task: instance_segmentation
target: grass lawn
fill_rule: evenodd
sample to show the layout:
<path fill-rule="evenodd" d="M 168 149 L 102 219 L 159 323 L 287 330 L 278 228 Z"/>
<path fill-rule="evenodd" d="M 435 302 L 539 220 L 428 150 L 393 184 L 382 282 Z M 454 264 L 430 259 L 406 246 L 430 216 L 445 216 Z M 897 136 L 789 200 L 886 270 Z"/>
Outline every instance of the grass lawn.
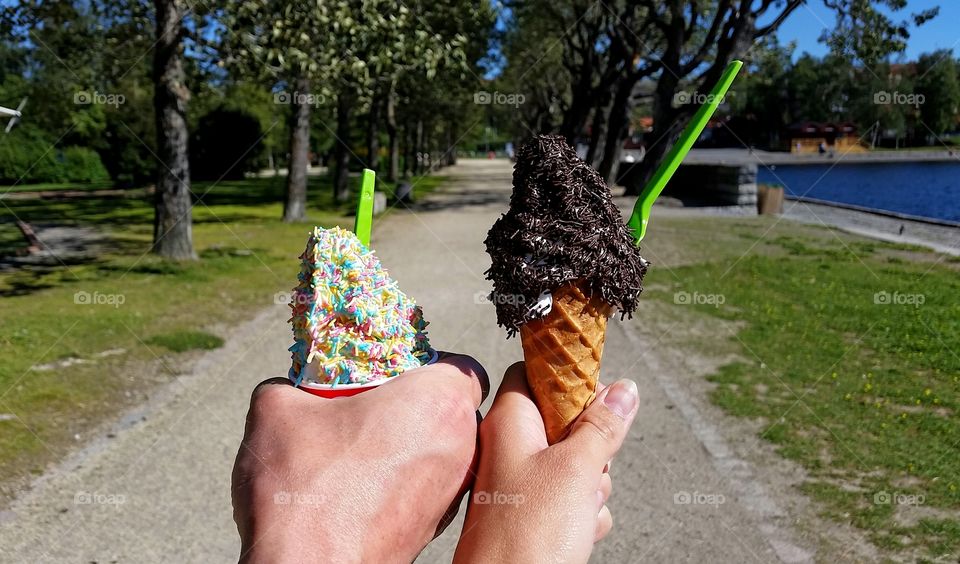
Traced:
<path fill-rule="evenodd" d="M 61 457 L 96 424 L 143 400 L 150 386 L 174 379 L 176 362 L 159 361 L 177 353 L 220 347 L 225 327 L 250 317 L 250 312 L 273 303 L 275 293 L 295 286 L 299 255 L 312 224 L 354 226 L 348 208 L 334 206 L 326 179 L 310 178 L 309 224 L 285 224 L 280 221 L 284 178 L 194 184 L 194 192 L 204 198 L 193 209 L 195 247 L 202 260 L 184 263 L 167 263 L 147 253 L 152 234 L 153 212 L 149 200 L 113 198 L 52 201 L 28 200 L 7 201 L 0 208 L 0 257 L 22 245 L 12 215 L 37 223 L 94 225 L 110 234 L 115 250 L 90 262 L 0 273 L 0 482 L 9 484 L 0 491 L 0 499 L 17 491 L 14 479 L 41 472 L 46 464 Z M 431 176 L 415 181 L 415 196 L 434 189 L 444 178 Z M 390 193 L 391 186 L 377 186 Z"/>
<path fill-rule="evenodd" d="M 40 183 L 30 184 L 0 185 L 0 195 L 9 193 L 69 190 L 86 191 L 108 189 L 113 187 L 112 182 L 91 182 L 89 183 Z"/>
<path fill-rule="evenodd" d="M 960 553 L 960 300 L 958 260 L 910 246 L 881 243 L 816 228 L 763 218 L 711 219 L 657 219 L 657 228 L 668 232 L 652 242 L 651 251 L 665 257 L 699 248 L 697 256 L 686 255 L 683 266 L 669 269 L 653 267 L 649 280 L 651 297 L 696 308 L 704 314 L 744 322 L 736 338 L 744 359 L 724 367 L 710 379 L 716 384 L 711 399 L 730 413 L 759 422 L 763 438 L 775 444 L 782 455 L 801 464 L 809 474 L 802 490 L 814 499 L 826 517 L 855 525 L 883 552 L 933 558 Z"/>

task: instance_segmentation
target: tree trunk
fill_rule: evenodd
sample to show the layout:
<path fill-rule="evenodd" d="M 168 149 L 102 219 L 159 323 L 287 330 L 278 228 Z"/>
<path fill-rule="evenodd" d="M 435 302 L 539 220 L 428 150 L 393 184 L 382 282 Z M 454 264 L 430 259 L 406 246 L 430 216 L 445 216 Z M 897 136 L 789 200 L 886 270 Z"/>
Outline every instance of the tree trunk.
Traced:
<path fill-rule="evenodd" d="M 416 144 L 415 127 L 411 122 L 407 122 L 404 128 L 405 145 L 404 150 L 405 154 L 403 168 L 405 178 L 409 178 L 415 173 L 416 161 Z"/>
<path fill-rule="evenodd" d="M 306 220 L 307 186 L 307 172 L 309 164 L 310 122 L 311 107 L 309 103 L 307 94 L 310 90 L 310 81 L 304 77 L 298 77 L 295 82 L 295 94 L 292 98 L 292 113 L 290 125 L 289 158 L 283 218 L 284 222 L 301 222 Z"/>
<path fill-rule="evenodd" d="M 606 136 L 603 149 L 603 155 L 598 171 L 610 187 L 616 184 L 623 144 L 629 134 L 629 118 L 631 110 L 631 96 L 635 82 L 631 80 L 620 80 L 614 98 L 611 104 L 606 127 Z"/>
<path fill-rule="evenodd" d="M 380 97 L 375 94 L 371 103 L 367 123 L 366 141 L 368 168 L 375 171 L 379 171 L 379 156 L 380 144 L 379 133 L 380 111 L 381 106 L 379 102 Z"/>
<path fill-rule="evenodd" d="M 417 120 L 415 134 L 415 155 L 414 172 L 418 175 L 423 175 L 426 157 L 424 153 L 424 129 L 422 120 Z"/>
<path fill-rule="evenodd" d="M 653 129 L 650 135 L 651 143 L 647 145 L 643 159 L 636 169 L 636 174 L 631 174 L 624 193 L 637 196 L 650 179 L 663 160 L 666 154 L 676 141 L 685 124 L 684 119 L 688 114 L 674 111 L 655 111 Z"/>
<path fill-rule="evenodd" d="M 626 195 L 638 195 L 662 161 L 664 157 L 676 140 L 682 128 L 682 119 L 689 110 L 679 110 L 672 107 L 674 95 L 680 80 L 673 74 L 664 72 L 660 76 L 654 93 L 653 114 L 653 126 L 650 136 L 645 139 L 645 152 L 643 160 L 634 170 L 635 174 L 631 174 L 626 186 Z M 668 60 L 679 60 L 679 54 L 665 57 L 665 66 Z"/>
<path fill-rule="evenodd" d="M 334 196 L 336 202 L 347 202 L 350 198 L 350 190 L 348 180 L 350 157 L 350 121 L 352 109 L 352 101 L 346 95 L 339 95 L 337 105 L 337 118 L 336 137 L 334 155 Z"/>
<path fill-rule="evenodd" d="M 457 148 L 455 142 L 457 135 L 456 127 L 454 123 L 447 124 L 446 133 L 446 151 L 444 157 L 444 166 L 452 166 L 457 164 Z"/>
<path fill-rule="evenodd" d="M 181 23 L 184 9 L 179 0 L 155 0 L 156 18 L 156 39 L 153 65 L 155 118 L 157 134 L 157 150 L 161 163 L 156 184 L 154 233 L 152 250 L 161 256 L 172 259 L 196 259 L 192 239 L 191 198 L 186 114 L 189 97 L 182 60 L 182 32 Z"/>
<path fill-rule="evenodd" d="M 575 150 L 576 148 L 576 141 L 586 123 L 587 117 L 591 108 L 593 92 L 592 83 L 594 71 L 586 59 L 581 66 L 578 79 L 574 85 L 571 100 L 571 104 L 563 116 L 559 132 Z"/>
<path fill-rule="evenodd" d="M 591 126 L 591 136 L 585 160 L 589 165 L 595 167 L 599 164 L 605 143 L 606 131 L 610 106 L 610 101 L 607 95 L 597 105 L 594 110 L 594 114 Z"/>
<path fill-rule="evenodd" d="M 397 182 L 399 175 L 399 145 L 396 116 L 396 94 L 392 87 L 387 97 L 386 124 L 389 141 L 389 161 L 388 180 L 392 182 Z"/>

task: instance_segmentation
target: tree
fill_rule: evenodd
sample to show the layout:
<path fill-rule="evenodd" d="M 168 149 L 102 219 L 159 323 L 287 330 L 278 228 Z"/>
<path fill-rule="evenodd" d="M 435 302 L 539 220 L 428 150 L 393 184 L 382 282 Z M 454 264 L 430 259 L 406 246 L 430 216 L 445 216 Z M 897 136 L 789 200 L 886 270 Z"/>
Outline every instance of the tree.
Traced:
<path fill-rule="evenodd" d="M 748 143 L 755 143 L 770 147 L 780 145 L 780 132 L 793 121 L 788 105 L 790 84 L 791 60 L 796 45 L 792 43 L 786 46 L 779 45 L 774 37 L 770 37 L 752 49 L 746 62 L 747 68 L 738 88 L 727 94 L 734 115 L 746 116 L 756 125 L 756 129 L 748 132 L 737 131 L 736 135 Z"/>
<path fill-rule="evenodd" d="M 923 135 L 938 137 L 945 132 L 950 131 L 957 125 L 958 108 L 960 108 L 960 82 L 958 82 L 957 68 L 950 50 L 942 50 L 919 56 L 916 67 L 917 76 L 914 91 L 920 111 L 920 115 L 924 128 Z"/>
<path fill-rule="evenodd" d="M 157 130 L 157 151 L 162 164 L 159 168 L 155 194 L 155 213 L 153 251 L 166 258 L 179 259 L 195 259 L 196 255 L 193 248 L 192 233 L 190 174 L 186 115 L 189 93 L 185 80 L 182 49 L 184 6 L 181 0 L 154 0 L 156 44 L 154 48 L 154 105 Z"/>
<path fill-rule="evenodd" d="M 464 62 L 462 50 L 463 35 L 455 32 L 457 24 L 470 21 L 469 15 L 478 10 L 462 0 L 447 0 L 428 3 L 422 0 L 403 3 L 399 6 L 386 0 L 341 0 L 333 2 L 289 3 L 272 0 L 246 0 L 227 16 L 225 26 L 232 31 L 232 59 L 247 67 L 266 65 L 283 84 L 294 89 L 292 96 L 293 116 L 290 147 L 291 159 L 285 220 L 302 220 L 306 197 L 306 171 L 311 103 L 328 99 L 335 100 L 337 120 L 334 153 L 334 195 L 339 202 L 350 198 L 347 176 L 352 154 L 352 121 L 356 115 L 366 113 L 369 145 L 376 145 L 380 103 L 395 103 L 395 87 L 402 74 L 416 72 L 430 80 L 443 62 Z M 301 91 L 312 86 L 320 89 L 315 93 Z M 397 144 L 394 137 L 392 154 L 396 154 Z"/>
<path fill-rule="evenodd" d="M 681 90 L 703 95 L 709 92 L 731 60 L 746 57 L 753 46 L 775 32 L 806 0 L 671 0 L 660 2 L 649 0 L 620 0 L 602 4 L 603 8 L 618 17 L 594 19 L 589 12 L 577 12 L 581 0 L 567 0 L 542 11 L 543 16 L 557 20 L 559 27 L 577 39 L 563 41 L 564 61 L 591 61 L 586 64 L 564 64 L 570 74 L 570 85 L 561 99 L 570 101 L 563 110 L 562 124 L 580 124 L 591 111 L 574 91 L 585 83 L 595 85 L 594 94 L 590 99 L 594 114 L 598 111 L 608 112 L 606 128 L 593 128 L 592 135 L 604 134 L 602 172 L 614 167 L 620 158 L 613 153 L 619 150 L 624 136 L 623 124 L 646 95 L 639 87 L 645 75 L 655 80 L 650 94 L 653 130 L 646 140 L 646 157 L 632 170 L 627 186 L 628 192 L 637 193 L 656 169 L 698 104 L 674 104 L 675 95 Z M 868 63 L 902 48 L 910 26 L 906 23 L 893 21 L 891 17 L 906 7 L 906 0 L 824 0 L 837 14 L 837 27 L 823 37 L 838 54 L 853 55 Z M 935 9 L 912 15 L 913 25 L 920 25 L 936 14 Z M 596 93 L 616 92 L 609 108 L 604 105 L 606 99 Z M 531 19 L 517 18 L 511 23 L 523 25 Z M 601 22 L 602 33 L 595 35 L 597 21 Z M 577 126 L 564 125 L 564 131 L 576 130 Z M 519 37 L 526 35 L 521 27 L 515 33 Z M 593 139 L 589 145 L 599 147 L 600 143 Z"/>

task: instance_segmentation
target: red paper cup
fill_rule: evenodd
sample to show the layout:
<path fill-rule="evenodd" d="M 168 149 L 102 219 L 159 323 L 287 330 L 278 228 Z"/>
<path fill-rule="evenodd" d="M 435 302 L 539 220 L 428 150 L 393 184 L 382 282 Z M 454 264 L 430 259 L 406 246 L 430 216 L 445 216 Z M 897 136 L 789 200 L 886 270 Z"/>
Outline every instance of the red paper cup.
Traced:
<path fill-rule="evenodd" d="M 333 385 L 302 382 L 298 387 L 303 390 L 314 395 L 326 398 L 349 397 L 377 387 L 389 381 L 401 376 L 390 378 L 385 378 L 360 384 L 339 384 Z M 437 351 L 431 349 L 431 356 L 424 365 L 436 363 L 439 357 Z"/>

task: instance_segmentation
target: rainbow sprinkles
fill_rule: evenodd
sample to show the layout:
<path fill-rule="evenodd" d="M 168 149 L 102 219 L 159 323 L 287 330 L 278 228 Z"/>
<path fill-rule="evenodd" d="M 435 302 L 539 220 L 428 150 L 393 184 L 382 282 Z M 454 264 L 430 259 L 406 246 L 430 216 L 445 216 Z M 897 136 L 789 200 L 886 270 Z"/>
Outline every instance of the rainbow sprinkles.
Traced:
<path fill-rule="evenodd" d="M 352 232 L 336 227 L 328 229 L 314 227 L 301 258 L 301 269 L 291 302 L 292 316 L 291 320 L 295 342 L 289 349 L 292 354 L 292 365 L 288 377 L 298 386 L 303 382 L 331 385 L 362 384 L 393 377 L 427 363 L 432 353 L 426 334 L 421 308 L 400 290 L 396 281 L 390 278 L 373 252 L 360 242 Z"/>

